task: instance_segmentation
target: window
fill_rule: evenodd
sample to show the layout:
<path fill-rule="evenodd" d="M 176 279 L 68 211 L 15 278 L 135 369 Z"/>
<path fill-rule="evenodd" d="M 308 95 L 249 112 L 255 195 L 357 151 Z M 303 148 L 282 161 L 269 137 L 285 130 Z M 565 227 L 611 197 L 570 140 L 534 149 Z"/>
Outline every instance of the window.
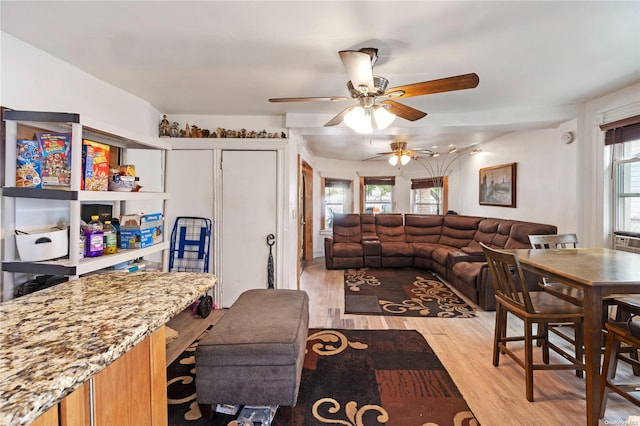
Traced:
<path fill-rule="evenodd" d="M 349 208 L 351 201 L 351 181 L 343 179 L 322 178 L 322 194 L 323 206 L 321 222 L 323 229 L 332 228 L 334 214 L 349 213 L 351 209 Z"/>
<path fill-rule="evenodd" d="M 439 215 L 444 214 L 447 210 L 448 176 L 440 177 L 420 179 L 412 179 L 411 190 L 412 194 L 412 212 L 415 214 L 428 214 Z"/>
<path fill-rule="evenodd" d="M 613 161 L 614 175 L 612 192 L 614 209 L 613 232 L 640 237 L 640 115 L 600 126 L 605 132 L 605 145 L 613 145 Z"/>
<path fill-rule="evenodd" d="M 614 231 L 618 232 L 631 233 L 640 237 L 640 139 L 637 140 L 624 143 L 618 145 L 614 148 L 616 177 L 615 182 L 616 189 L 615 194 L 615 213 Z"/>
<path fill-rule="evenodd" d="M 365 213 L 393 213 L 393 191 L 395 184 L 395 177 L 362 177 L 361 192 L 361 211 Z"/>

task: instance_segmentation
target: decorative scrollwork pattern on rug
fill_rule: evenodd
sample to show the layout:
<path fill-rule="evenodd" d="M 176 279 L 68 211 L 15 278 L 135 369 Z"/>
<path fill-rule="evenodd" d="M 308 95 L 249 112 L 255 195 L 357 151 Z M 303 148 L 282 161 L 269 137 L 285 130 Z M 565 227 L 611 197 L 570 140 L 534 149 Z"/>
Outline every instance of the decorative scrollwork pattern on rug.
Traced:
<path fill-rule="evenodd" d="M 340 353 L 349 347 L 359 350 L 363 350 L 368 348 L 368 345 L 360 342 L 350 342 L 345 335 L 335 330 L 322 330 L 308 336 L 307 341 L 319 340 L 322 342 L 312 345 L 312 350 L 319 355 L 328 356 Z"/>
<path fill-rule="evenodd" d="M 453 426 L 478 426 L 479 424 L 477 420 L 474 416 L 472 412 L 468 411 L 461 411 L 456 414 L 453 419 Z M 430 422 L 424 424 L 421 426 L 439 426 L 438 424 Z"/>
<path fill-rule="evenodd" d="M 379 301 L 382 309 L 390 313 L 403 313 L 407 311 L 418 311 L 420 315 L 429 316 L 431 311 L 425 302 L 436 302 L 441 312 L 436 313 L 438 317 L 472 317 L 475 315 L 466 303 L 451 293 L 451 291 L 445 284 L 438 280 L 427 279 L 418 275 L 412 285 L 411 293 L 416 297 L 404 300 L 401 303 L 384 300 Z"/>
<path fill-rule="evenodd" d="M 389 420 L 389 416 L 387 412 L 383 407 L 376 405 L 365 405 L 358 409 L 356 401 L 351 401 L 344 405 L 344 414 L 347 419 L 331 418 L 323 416 L 319 412 L 319 407 L 327 402 L 331 406 L 326 410 L 328 414 L 339 414 L 341 407 L 340 403 L 334 399 L 330 398 L 323 398 L 313 403 L 312 411 L 314 418 L 323 423 L 332 424 L 336 424 L 348 426 L 366 426 L 363 421 L 363 417 L 366 412 L 373 410 L 378 411 L 377 421 L 381 423 L 385 423 Z"/>
<path fill-rule="evenodd" d="M 364 285 L 377 286 L 381 284 L 381 283 L 375 276 L 371 275 L 367 275 L 367 267 L 362 269 L 348 269 L 345 274 L 345 284 L 348 286 L 349 290 L 356 292 L 360 291 L 360 286 Z"/>

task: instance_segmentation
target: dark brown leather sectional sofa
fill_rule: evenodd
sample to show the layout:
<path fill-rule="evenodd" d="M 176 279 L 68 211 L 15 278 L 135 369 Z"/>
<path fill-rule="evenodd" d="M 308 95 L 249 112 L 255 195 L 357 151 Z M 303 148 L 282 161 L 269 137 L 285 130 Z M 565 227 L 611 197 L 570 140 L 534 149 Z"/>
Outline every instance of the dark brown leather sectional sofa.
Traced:
<path fill-rule="evenodd" d="M 529 235 L 557 233 L 557 226 L 504 219 L 456 215 L 377 214 L 335 214 L 333 220 L 333 237 L 324 238 L 326 269 L 339 269 L 369 267 L 374 268 L 414 267 L 433 271 L 483 309 L 495 311 L 495 297 L 488 267 L 479 243 L 482 242 L 493 248 L 530 248 Z M 537 277 L 530 274 L 527 278 L 533 291 L 537 288 Z"/>

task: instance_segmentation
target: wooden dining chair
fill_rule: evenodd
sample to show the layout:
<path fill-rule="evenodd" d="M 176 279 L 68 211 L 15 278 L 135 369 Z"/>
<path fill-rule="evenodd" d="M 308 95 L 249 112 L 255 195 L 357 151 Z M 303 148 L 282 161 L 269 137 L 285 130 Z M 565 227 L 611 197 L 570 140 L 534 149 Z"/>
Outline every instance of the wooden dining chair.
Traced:
<path fill-rule="evenodd" d="M 529 240 L 533 249 L 555 249 L 576 248 L 578 244 L 578 239 L 576 234 L 569 234 L 533 235 L 529 235 Z M 540 285 L 544 290 L 579 306 L 583 304 L 584 295 L 582 291 L 559 282 L 554 281 L 545 276 L 541 277 Z"/>
<path fill-rule="evenodd" d="M 526 396 L 528 401 L 533 401 L 533 374 L 535 370 L 576 370 L 577 377 L 582 377 L 584 371 L 583 354 L 583 326 L 584 316 L 582 308 L 550 293 L 542 291 L 529 292 L 518 257 L 512 253 L 492 249 L 480 242 L 490 269 L 496 298 L 496 316 L 493 349 L 493 365 L 498 366 L 501 352 L 507 355 L 525 369 L 526 381 Z M 569 353 L 549 340 L 548 323 L 571 322 L 576 330 L 574 353 Z M 523 321 L 523 335 L 514 336 L 507 333 L 508 312 Z M 537 340 L 542 341 L 542 363 L 534 362 L 533 349 Z M 518 355 L 509 344 L 515 342 L 524 342 L 524 357 Z M 550 363 L 550 349 L 561 356 L 565 362 Z M 533 332 L 533 324 L 537 325 L 536 333 Z"/>
<path fill-rule="evenodd" d="M 608 396 L 609 390 L 612 390 L 640 408 L 640 396 L 637 395 L 640 388 L 640 381 L 633 383 L 622 383 L 615 380 L 618 361 L 626 362 L 636 369 L 640 368 L 640 362 L 627 354 L 621 350 L 621 343 L 627 345 L 636 351 L 640 346 L 640 322 L 634 322 L 631 317 L 627 322 L 610 322 L 605 325 L 607 332 L 607 338 L 603 363 L 600 381 L 600 418 L 604 417 Z"/>

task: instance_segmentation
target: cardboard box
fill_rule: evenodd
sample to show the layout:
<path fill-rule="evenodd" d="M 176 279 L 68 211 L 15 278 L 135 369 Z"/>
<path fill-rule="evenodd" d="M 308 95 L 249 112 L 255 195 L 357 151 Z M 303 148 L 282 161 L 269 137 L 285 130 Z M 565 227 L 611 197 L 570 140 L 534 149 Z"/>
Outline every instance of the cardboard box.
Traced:
<path fill-rule="evenodd" d="M 37 140 L 26 140 L 22 139 L 17 141 L 17 154 L 16 177 L 16 186 L 21 187 L 42 188 L 41 171 L 41 149 Z"/>
<path fill-rule="evenodd" d="M 83 139 L 82 160 L 83 178 L 81 184 L 81 189 L 92 191 L 108 191 L 109 166 L 109 153 L 110 149 L 109 145 Z"/>
<path fill-rule="evenodd" d="M 120 220 L 120 248 L 125 249 L 144 248 L 163 241 L 163 218 L 162 213 L 147 214 L 139 213 L 137 214 L 131 214 L 121 215 Z"/>
<path fill-rule="evenodd" d="M 162 242 L 163 225 L 157 225 L 152 227 L 141 229 L 120 229 L 120 249 L 131 249 L 144 248 Z"/>
<path fill-rule="evenodd" d="M 37 137 L 41 152 L 41 164 L 40 171 L 42 183 L 42 187 L 63 188 L 70 186 L 71 174 L 71 133 L 56 133 L 38 132 Z"/>
<path fill-rule="evenodd" d="M 163 217 L 162 213 L 153 213 L 151 214 L 137 213 L 135 214 L 125 214 L 120 216 L 120 224 L 121 228 L 131 229 L 135 229 L 155 226 L 157 221 L 160 224 L 162 224 Z"/>

